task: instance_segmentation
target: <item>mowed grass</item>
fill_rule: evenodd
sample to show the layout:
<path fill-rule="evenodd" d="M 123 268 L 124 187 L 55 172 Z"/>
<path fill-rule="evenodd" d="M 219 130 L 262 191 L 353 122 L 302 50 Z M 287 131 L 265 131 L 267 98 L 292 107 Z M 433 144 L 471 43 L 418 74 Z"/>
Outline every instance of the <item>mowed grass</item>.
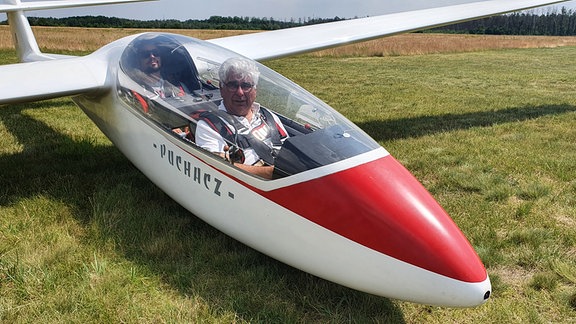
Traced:
<path fill-rule="evenodd" d="M 316 94 L 372 135 L 423 182 L 467 236 L 486 265 L 493 283 L 493 297 L 484 305 L 467 310 L 425 306 L 364 294 L 314 277 L 273 260 L 220 233 L 177 205 L 136 170 L 68 99 L 0 107 L 0 320 L 6 322 L 188 322 L 239 323 L 247 322 L 340 323 L 421 323 L 576 322 L 576 69 L 573 64 L 574 46 L 549 49 L 515 49 L 481 52 L 385 57 L 316 57 L 311 55 L 273 61 L 266 63 Z M 14 53 L 0 52 L 1 63 L 14 62 Z"/>

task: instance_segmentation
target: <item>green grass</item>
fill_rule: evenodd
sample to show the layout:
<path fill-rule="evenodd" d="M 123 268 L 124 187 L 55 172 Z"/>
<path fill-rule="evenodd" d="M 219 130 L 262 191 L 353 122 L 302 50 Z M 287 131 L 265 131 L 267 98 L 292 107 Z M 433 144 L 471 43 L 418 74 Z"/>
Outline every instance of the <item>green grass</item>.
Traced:
<path fill-rule="evenodd" d="M 576 70 L 572 59 L 576 54 L 576 48 L 556 48 L 400 57 L 358 58 L 316 58 L 304 56 L 267 62 L 271 66 L 319 96 L 373 136 L 422 181 L 465 233 L 488 268 L 493 284 L 493 296 L 485 305 L 470 309 L 452 309 L 424 306 L 367 295 L 311 276 L 267 257 L 218 232 L 177 205 L 136 170 L 68 99 L 0 107 L 0 321 L 7 322 L 283 322 L 305 323 L 378 322 L 387 323 L 572 322 L 576 321 Z M 0 52 L 0 63 L 14 62 L 13 52 Z"/>

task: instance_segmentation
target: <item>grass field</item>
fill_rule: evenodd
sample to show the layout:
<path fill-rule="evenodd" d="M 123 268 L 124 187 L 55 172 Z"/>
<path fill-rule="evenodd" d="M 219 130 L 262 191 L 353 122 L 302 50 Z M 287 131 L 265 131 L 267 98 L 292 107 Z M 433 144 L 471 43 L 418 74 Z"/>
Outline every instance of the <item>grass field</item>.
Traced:
<path fill-rule="evenodd" d="M 367 131 L 419 178 L 463 230 L 483 260 L 493 281 L 493 297 L 479 308 L 451 309 L 420 305 L 368 295 L 321 280 L 269 258 L 220 233 L 178 206 L 137 171 L 68 99 L 4 106 L 0 110 L 0 322 L 90 322 L 327 323 L 571 323 L 576 321 L 576 126 L 576 47 L 555 47 L 489 50 L 461 53 L 449 49 L 448 53 L 402 56 L 310 55 L 272 61 L 266 64 L 310 90 Z M 14 51 L 0 50 L 0 64 L 15 62 Z"/>

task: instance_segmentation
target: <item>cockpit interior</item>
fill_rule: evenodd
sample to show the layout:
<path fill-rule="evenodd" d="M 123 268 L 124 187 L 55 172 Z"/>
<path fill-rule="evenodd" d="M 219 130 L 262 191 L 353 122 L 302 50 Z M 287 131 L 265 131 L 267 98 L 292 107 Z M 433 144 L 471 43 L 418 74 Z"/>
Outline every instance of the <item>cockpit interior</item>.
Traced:
<path fill-rule="evenodd" d="M 194 147 L 194 132 L 199 114 L 206 111 L 217 111 L 221 98 L 219 87 L 218 72 L 219 65 L 228 58 L 239 55 L 203 41 L 179 35 L 160 33 L 145 33 L 135 38 L 127 47 L 121 56 L 117 90 L 120 98 L 134 113 L 139 114 L 147 123 L 152 123 Z M 261 64 L 256 63 L 261 74 L 256 101 L 279 116 L 289 135 L 275 159 L 274 178 L 281 178 L 343 160 L 380 147 L 377 143 L 356 126 L 323 102 L 284 77 Z M 139 64 L 147 57 L 160 57 L 161 65 L 158 78 L 152 79 L 144 72 Z M 158 79 L 162 80 L 158 85 Z"/>

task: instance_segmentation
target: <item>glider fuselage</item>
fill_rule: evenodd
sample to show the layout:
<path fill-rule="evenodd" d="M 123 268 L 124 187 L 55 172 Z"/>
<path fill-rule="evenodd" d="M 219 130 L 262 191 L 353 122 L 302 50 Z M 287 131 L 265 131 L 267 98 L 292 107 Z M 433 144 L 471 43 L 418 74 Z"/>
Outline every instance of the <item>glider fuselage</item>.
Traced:
<path fill-rule="evenodd" d="M 149 33 L 125 38 L 90 55 L 108 61 L 110 88 L 116 90 L 73 97 L 75 101 L 135 166 L 171 197 L 191 212 L 228 235 L 274 258 L 312 274 L 352 288 L 378 295 L 428 304 L 463 307 L 481 304 L 490 296 L 490 282 L 483 265 L 468 241 L 450 218 L 418 181 L 385 150 L 361 130 L 325 104 L 290 81 L 260 65 L 262 76 L 257 100 L 283 117 L 291 136 L 279 153 L 277 167 L 282 171 L 272 180 L 263 179 L 240 170 L 217 156 L 198 147 L 191 136 L 182 136 L 173 130 L 195 128 L 197 112 L 214 109 L 220 102 L 216 70 L 223 60 L 236 54 L 202 41 L 177 35 Z M 141 37 L 159 38 L 185 75 L 191 73 L 200 86 L 183 97 L 162 98 L 139 83 L 130 71 L 131 45 Z"/>

